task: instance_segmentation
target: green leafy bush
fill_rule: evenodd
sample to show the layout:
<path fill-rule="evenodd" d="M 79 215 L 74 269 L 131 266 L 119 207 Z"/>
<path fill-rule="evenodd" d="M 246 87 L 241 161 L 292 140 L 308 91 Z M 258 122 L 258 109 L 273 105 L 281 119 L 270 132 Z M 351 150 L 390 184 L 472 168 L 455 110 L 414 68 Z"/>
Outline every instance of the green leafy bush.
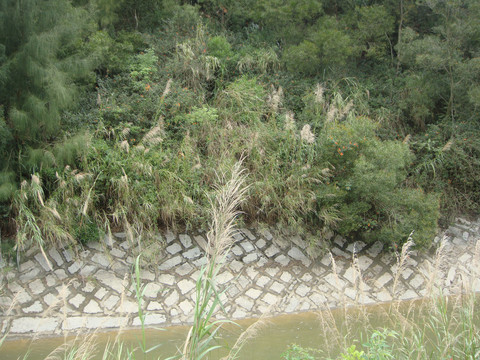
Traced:
<path fill-rule="evenodd" d="M 233 121 L 237 123 L 249 124 L 253 124 L 261 120 L 262 114 L 263 116 L 265 92 L 262 86 L 258 84 L 255 78 L 250 79 L 246 76 L 243 76 L 226 86 L 226 88 L 218 94 L 216 101 L 217 108 L 221 119 Z"/>

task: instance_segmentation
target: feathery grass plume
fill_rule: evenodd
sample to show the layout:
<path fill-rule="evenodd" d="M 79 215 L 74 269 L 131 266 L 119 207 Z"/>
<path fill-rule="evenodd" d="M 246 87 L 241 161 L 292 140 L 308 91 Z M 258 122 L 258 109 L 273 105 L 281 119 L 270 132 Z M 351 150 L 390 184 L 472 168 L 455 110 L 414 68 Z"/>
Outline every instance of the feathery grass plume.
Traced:
<path fill-rule="evenodd" d="M 317 103 L 322 104 L 325 102 L 324 95 L 324 87 L 319 83 L 318 82 L 314 91 L 315 99 L 316 104 Z"/>
<path fill-rule="evenodd" d="M 170 92 L 171 85 L 173 81 L 170 77 L 167 82 L 164 90 L 161 97 L 162 97 L 163 100 Z"/>
<path fill-rule="evenodd" d="M 277 114 L 279 108 L 282 104 L 283 98 L 283 89 L 280 85 L 277 90 L 273 85 L 271 85 L 271 89 L 269 94 L 268 95 L 267 101 L 268 105 L 271 110 L 272 114 Z"/>
<path fill-rule="evenodd" d="M 449 151 L 451 148 L 454 142 L 453 139 L 450 139 L 444 146 L 441 151 L 444 152 Z"/>
<path fill-rule="evenodd" d="M 132 130 L 128 127 L 124 127 L 126 128 L 123 128 L 120 134 L 120 138 L 123 140 L 125 140 L 129 135 L 131 131 Z"/>
<path fill-rule="evenodd" d="M 183 360 L 199 360 L 205 357 L 212 351 L 221 346 L 213 344 L 222 325 L 226 323 L 234 323 L 228 320 L 214 320 L 213 316 L 216 310 L 223 307 L 220 296 L 224 293 L 218 290 L 215 281 L 217 274 L 223 266 L 224 258 L 233 243 L 234 227 L 234 222 L 239 213 L 236 209 L 244 199 L 247 189 L 244 185 L 246 176 L 241 168 L 241 160 L 232 167 L 230 179 L 226 179 L 225 173 L 218 175 L 218 180 L 221 185 L 217 186 L 214 199 L 210 199 L 211 205 L 211 227 L 207 235 L 209 252 L 207 250 L 208 262 L 201 270 L 196 285 L 196 293 L 193 324 L 189 332 L 181 355 Z"/>
<path fill-rule="evenodd" d="M 285 114 L 284 130 L 287 131 L 293 131 L 297 128 L 296 127 L 294 116 L 294 113 L 291 111 L 287 111 Z"/>
<path fill-rule="evenodd" d="M 330 105 L 328 108 L 327 116 L 326 121 L 328 123 L 330 123 L 334 121 L 337 113 L 337 109 L 334 104 L 330 104 Z"/>
<path fill-rule="evenodd" d="M 436 283 L 439 279 L 439 276 L 441 271 L 441 267 L 446 261 L 446 256 L 445 251 L 447 242 L 445 236 L 440 243 L 440 246 L 437 248 L 433 264 L 428 262 L 429 269 L 426 290 L 427 295 L 430 296 L 434 295 L 434 291 Z"/>
<path fill-rule="evenodd" d="M 127 140 L 123 140 L 120 144 L 119 147 L 127 153 L 129 153 L 129 151 L 130 147 L 128 142 Z"/>
<path fill-rule="evenodd" d="M 263 316 L 257 320 L 249 326 L 248 325 L 247 329 L 240 334 L 235 343 L 231 348 L 228 355 L 221 359 L 223 360 L 229 360 L 238 359 L 238 355 L 245 344 L 251 339 L 257 336 L 262 329 L 266 326 L 267 323 Z M 268 314 L 268 311 L 264 314 L 264 315 Z"/>
<path fill-rule="evenodd" d="M 402 142 L 404 144 L 410 143 L 409 142 L 411 138 L 411 136 L 409 133 L 404 139 Z"/>
<path fill-rule="evenodd" d="M 159 125 L 158 125 L 154 127 L 142 138 L 141 142 L 146 145 L 149 146 L 154 146 L 162 142 L 163 140 L 162 136 L 161 136 L 163 131 Z"/>
<path fill-rule="evenodd" d="M 392 289 L 392 297 L 395 298 L 399 279 L 401 274 L 405 268 L 406 262 L 408 258 L 411 247 L 415 245 L 412 237 L 414 232 L 413 230 L 409 236 L 407 240 L 402 247 L 401 253 L 395 252 L 397 260 L 396 265 L 393 284 Z"/>
<path fill-rule="evenodd" d="M 311 126 L 309 124 L 305 124 L 302 129 L 300 133 L 301 140 L 307 143 L 307 144 L 311 144 L 314 143 L 315 139 L 315 135 L 313 134 L 311 130 Z"/>

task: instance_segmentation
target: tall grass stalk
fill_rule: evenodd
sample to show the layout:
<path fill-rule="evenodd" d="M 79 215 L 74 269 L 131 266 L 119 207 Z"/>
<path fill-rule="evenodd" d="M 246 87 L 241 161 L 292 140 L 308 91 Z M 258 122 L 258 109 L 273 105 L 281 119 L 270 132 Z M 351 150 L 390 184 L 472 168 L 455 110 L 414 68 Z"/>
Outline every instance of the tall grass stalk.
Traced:
<path fill-rule="evenodd" d="M 212 217 L 211 228 L 207 235 L 208 241 L 208 262 L 201 270 L 196 285 L 196 299 L 193 318 L 193 324 L 189 332 L 180 357 L 185 360 L 201 360 L 214 350 L 222 347 L 216 343 L 222 325 L 234 322 L 223 319 L 217 320 L 213 317 L 218 310 L 224 310 L 221 297 L 225 290 L 219 291 L 215 280 L 224 263 L 226 255 L 233 244 L 234 222 L 239 213 L 236 209 L 244 199 L 247 189 L 244 185 L 246 176 L 241 168 L 241 162 L 237 162 L 232 168 L 229 180 L 225 173 L 218 176 L 218 184 L 214 199 L 211 199 L 211 211 Z"/>

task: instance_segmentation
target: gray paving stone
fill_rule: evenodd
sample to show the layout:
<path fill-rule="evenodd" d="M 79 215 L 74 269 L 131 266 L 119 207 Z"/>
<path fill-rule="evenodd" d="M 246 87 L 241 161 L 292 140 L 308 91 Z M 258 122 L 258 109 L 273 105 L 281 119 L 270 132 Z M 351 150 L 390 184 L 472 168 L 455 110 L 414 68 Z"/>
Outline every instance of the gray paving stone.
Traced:
<path fill-rule="evenodd" d="M 308 274 L 310 273 L 306 273 L 302 276 L 301 280 L 305 282 L 309 282 L 313 279 L 312 275 Z"/>
<path fill-rule="evenodd" d="M 231 251 L 234 255 L 239 256 L 243 255 L 243 251 L 241 247 L 237 245 L 234 245 L 231 249 Z"/>
<path fill-rule="evenodd" d="M 45 280 L 47 287 L 52 287 L 56 285 L 57 283 L 57 279 L 54 275 L 50 274 L 45 277 Z"/>
<path fill-rule="evenodd" d="M 373 262 L 374 261 L 370 258 L 364 255 L 358 257 L 357 262 L 358 266 L 362 272 L 365 272 L 370 266 Z"/>
<path fill-rule="evenodd" d="M 201 267 L 207 264 L 208 262 L 207 258 L 204 256 L 192 262 L 196 267 Z"/>
<path fill-rule="evenodd" d="M 97 269 L 97 267 L 93 265 L 86 265 L 80 270 L 79 274 L 84 277 L 88 277 L 92 275 Z"/>
<path fill-rule="evenodd" d="M 192 241 L 189 235 L 185 234 L 180 234 L 179 237 L 180 242 L 181 242 L 185 249 L 187 249 L 192 246 Z"/>
<path fill-rule="evenodd" d="M 175 267 L 175 271 L 178 275 L 183 276 L 190 274 L 194 269 L 193 266 L 188 263 L 184 263 L 184 264 L 176 268 Z"/>
<path fill-rule="evenodd" d="M 315 292 L 309 296 L 309 299 L 317 306 L 321 306 L 319 305 L 324 304 L 327 302 L 327 298 L 322 294 Z"/>
<path fill-rule="evenodd" d="M 108 268 L 110 265 L 110 261 L 106 255 L 99 253 L 97 253 L 92 256 L 91 260 L 101 266 L 105 268 Z"/>
<path fill-rule="evenodd" d="M 424 282 L 424 279 L 422 275 L 418 274 L 416 274 L 413 279 L 409 281 L 409 285 L 413 287 L 414 289 L 418 289 Z"/>
<path fill-rule="evenodd" d="M 192 303 L 188 300 L 183 300 L 179 305 L 180 308 L 185 315 L 189 315 L 192 312 L 193 308 L 194 308 Z"/>
<path fill-rule="evenodd" d="M 258 240 L 255 244 L 257 248 L 262 249 L 266 246 L 266 241 L 262 238 Z M 252 238 L 251 240 L 253 240 Z"/>
<path fill-rule="evenodd" d="M 276 281 L 274 281 L 272 285 L 271 285 L 269 289 L 279 294 L 285 289 L 285 286 L 282 284 Z"/>
<path fill-rule="evenodd" d="M 247 296 L 255 300 L 259 298 L 262 293 L 260 290 L 254 289 L 252 288 L 248 290 L 245 293 Z"/>
<path fill-rule="evenodd" d="M 241 242 L 240 245 L 245 251 L 247 253 L 253 252 L 255 249 L 255 248 L 252 243 L 248 240 L 245 240 Z"/>
<path fill-rule="evenodd" d="M 74 252 L 70 249 L 64 249 L 62 252 L 67 263 L 73 261 L 74 257 L 75 257 Z"/>
<path fill-rule="evenodd" d="M 145 319 L 144 324 L 147 325 L 157 325 L 164 324 L 166 321 L 166 316 L 163 314 L 148 314 Z M 140 320 L 137 316 L 133 321 L 132 324 L 134 326 L 140 326 L 141 324 Z"/>
<path fill-rule="evenodd" d="M 307 295 L 310 291 L 310 287 L 304 284 L 300 284 L 295 291 L 297 294 L 303 297 Z"/>
<path fill-rule="evenodd" d="M 131 248 L 131 245 L 129 241 L 127 240 L 126 240 L 121 243 L 120 242 L 120 247 L 127 251 Z"/>
<path fill-rule="evenodd" d="M 375 282 L 378 287 L 384 287 L 387 283 L 393 279 L 393 276 L 388 273 L 385 273 L 377 279 L 376 280 Z"/>
<path fill-rule="evenodd" d="M 59 280 L 63 280 L 67 278 L 68 276 L 65 271 L 64 269 L 58 269 L 54 271 L 54 273 L 57 277 Z"/>
<path fill-rule="evenodd" d="M 102 246 L 99 242 L 95 241 L 91 241 L 86 244 L 90 249 L 97 250 L 98 252 L 102 252 L 103 251 L 103 247 Z"/>
<path fill-rule="evenodd" d="M 55 305 L 56 304 L 60 302 L 60 299 L 56 296 L 50 293 L 43 297 L 44 302 L 50 307 Z"/>
<path fill-rule="evenodd" d="M 352 266 L 345 271 L 343 277 L 352 284 L 354 285 L 355 284 L 358 277 L 358 273 L 354 267 Z"/>
<path fill-rule="evenodd" d="M 341 248 L 343 247 L 346 242 L 346 240 L 340 236 L 338 235 L 337 235 L 334 240 L 334 244 L 335 244 Z"/>
<path fill-rule="evenodd" d="M 145 297 L 152 298 L 157 298 L 162 288 L 157 284 L 153 283 L 149 283 L 145 286 L 144 295 Z"/>
<path fill-rule="evenodd" d="M 254 303 L 252 300 L 245 296 L 239 296 L 235 301 L 236 304 L 245 309 L 249 311 L 253 308 L 254 304 Z"/>
<path fill-rule="evenodd" d="M 76 294 L 73 298 L 68 301 L 68 302 L 76 308 L 78 308 L 82 305 L 85 300 L 85 296 L 84 296 L 81 294 Z"/>
<path fill-rule="evenodd" d="M 234 279 L 234 275 L 227 271 L 222 272 L 224 273 L 219 274 L 216 278 L 216 283 L 221 285 L 225 284 L 233 279 Z"/>
<path fill-rule="evenodd" d="M 82 289 L 83 292 L 88 294 L 94 291 L 95 289 L 95 284 L 94 284 L 91 282 L 87 282 L 85 286 Z"/>
<path fill-rule="evenodd" d="M 105 246 L 112 248 L 114 245 L 114 241 L 115 243 L 114 237 L 109 235 L 110 234 L 106 234 L 103 238 L 103 243 L 104 241 Z"/>
<path fill-rule="evenodd" d="M 184 279 L 178 282 L 178 286 L 180 290 L 181 294 L 185 295 L 189 292 L 194 288 L 196 287 L 195 282 L 192 281 L 187 279 Z"/>
<path fill-rule="evenodd" d="M 158 282 L 159 282 L 166 285 L 173 285 L 175 281 L 175 277 L 169 274 L 160 274 L 158 278 Z"/>
<path fill-rule="evenodd" d="M 203 254 L 198 246 L 195 246 L 195 247 L 183 253 L 183 257 L 189 260 L 195 259 L 201 256 Z"/>
<path fill-rule="evenodd" d="M 289 258 L 282 254 L 275 258 L 275 262 L 276 262 L 285 267 L 286 266 L 289 264 L 290 260 Z"/>
<path fill-rule="evenodd" d="M 279 297 L 273 294 L 269 293 L 268 293 L 264 295 L 262 299 L 265 303 L 271 306 L 276 305 L 278 302 L 279 304 L 280 299 Z"/>
<path fill-rule="evenodd" d="M 10 333 L 13 334 L 35 333 L 42 332 L 53 332 L 57 328 L 58 324 L 58 319 L 54 318 L 42 318 L 28 317 L 25 317 L 12 320 L 12 324 L 10 329 Z"/>
<path fill-rule="evenodd" d="M 333 287 L 339 290 L 343 289 L 345 286 L 345 281 L 334 275 L 334 274 L 331 273 L 324 277 L 325 281 Z"/>
<path fill-rule="evenodd" d="M 248 229 L 246 228 L 242 228 L 241 230 L 243 234 L 251 240 L 252 240 L 252 241 L 256 239 L 252 232 Z"/>
<path fill-rule="evenodd" d="M 158 302 L 154 301 L 150 301 L 148 304 L 147 309 L 147 311 L 153 311 L 162 310 L 163 308 L 162 304 Z"/>
<path fill-rule="evenodd" d="M 240 286 L 241 289 L 245 289 L 250 286 L 251 282 L 251 280 L 246 277 L 242 275 L 240 275 L 237 279 L 237 285 Z"/>
<path fill-rule="evenodd" d="M 92 299 L 88 304 L 84 307 L 83 312 L 89 314 L 101 313 L 102 311 L 102 310 L 99 305 L 96 301 Z"/>
<path fill-rule="evenodd" d="M 280 250 L 276 245 L 272 244 L 265 250 L 265 255 L 270 258 L 274 257 L 274 256 L 280 252 Z"/>
<path fill-rule="evenodd" d="M 150 281 L 150 282 L 155 280 L 155 274 L 152 272 L 148 270 L 144 269 L 143 268 L 140 272 L 140 278 L 145 281 Z"/>
<path fill-rule="evenodd" d="M 125 251 L 123 251 L 117 248 L 114 248 L 110 250 L 110 254 L 115 257 L 123 259 L 124 258 L 126 254 Z"/>
<path fill-rule="evenodd" d="M 83 261 L 79 260 L 76 260 L 73 264 L 68 267 L 68 270 L 70 274 L 74 274 L 79 271 L 82 267 L 83 265 Z"/>
<path fill-rule="evenodd" d="M 347 259 L 351 259 L 351 255 L 349 254 L 337 247 L 333 247 L 331 250 L 331 253 L 336 256 L 339 257 L 341 257 Z M 335 259 L 335 261 L 339 261 L 339 259 Z"/>
<path fill-rule="evenodd" d="M 118 302 L 119 304 L 120 297 L 116 295 L 110 295 L 103 303 L 103 305 L 106 309 L 111 310 L 112 310 L 117 307 Z"/>
<path fill-rule="evenodd" d="M 107 292 L 104 288 L 100 288 L 95 294 L 94 296 L 99 300 L 102 300 L 107 293 Z"/>
<path fill-rule="evenodd" d="M 244 265 L 243 263 L 237 260 L 234 260 L 227 264 L 229 269 L 234 271 L 235 272 L 239 272 L 243 269 Z"/>
<path fill-rule="evenodd" d="M 182 251 L 182 249 L 181 245 L 177 243 L 174 243 L 170 245 L 165 249 L 169 254 L 173 255 L 176 254 L 181 251 Z"/>
<path fill-rule="evenodd" d="M 130 300 L 121 299 L 120 303 L 117 308 L 119 312 L 128 313 L 128 314 L 137 313 L 138 311 L 138 306 L 137 302 Z"/>
<path fill-rule="evenodd" d="M 167 307 L 171 307 L 179 302 L 179 295 L 177 291 L 175 290 L 174 290 L 165 298 L 164 303 Z"/>
<path fill-rule="evenodd" d="M 258 257 L 258 254 L 256 253 L 251 253 L 247 255 L 243 258 L 243 262 L 246 264 L 249 264 L 253 262 L 257 261 Z"/>
<path fill-rule="evenodd" d="M 40 272 L 40 270 L 39 268 L 35 268 L 23 274 L 19 277 L 19 279 L 22 283 L 26 283 L 32 280 L 33 279 L 35 279 Z"/>
<path fill-rule="evenodd" d="M 237 231 L 232 235 L 234 236 L 232 236 L 234 240 L 238 242 L 239 241 L 243 240 L 244 238 L 243 233 L 239 232 L 241 231 Z"/>
<path fill-rule="evenodd" d="M 95 274 L 95 278 L 102 284 L 112 289 L 118 293 L 121 294 L 124 290 L 125 288 L 123 279 L 121 279 L 117 277 L 112 273 L 104 270 L 100 270 Z"/>
<path fill-rule="evenodd" d="M 297 307 L 298 309 L 300 305 L 300 301 L 297 297 L 293 297 L 292 299 L 291 297 L 286 305 L 285 310 L 286 313 L 291 313 L 297 310 Z"/>
<path fill-rule="evenodd" d="M 407 268 L 403 270 L 401 274 L 402 278 L 406 280 L 413 274 L 413 270 L 409 268 Z"/>
<path fill-rule="evenodd" d="M 292 275 L 287 271 L 285 271 L 285 273 L 284 271 L 280 277 L 281 280 L 287 283 L 292 279 Z"/>
<path fill-rule="evenodd" d="M 241 308 L 237 308 L 233 313 L 232 315 L 233 319 L 242 319 L 246 317 L 247 317 L 247 313 L 243 310 Z"/>
<path fill-rule="evenodd" d="M 330 254 L 327 254 L 322 257 L 321 262 L 324 266 L 329 267 L 331 265 L 332 261 L 331 256 Z"/>
<path fill-rule="evenodd" d="M 39 279 L 32 281 L 28 286 L 33 295 L 38 295 L 44 292 L 45 291 L 45 287 L 41 279 Z"/>
<path fill-rule="evenodd" d="M 49 271 L 53 270 L 53 266 L 50 262 L 50 260 L 46 259 L 44 255 L 40 252 L 34 256 L 37 261 L 43 269 L 43 270 L 48 271 Z"/>
<path fill-rule="evenodd" d="M 159 267 L 160 270 L 170 270 L 183 262 L 183 258 L 179 255 L 176 256 L 167 260 L 162 263 Z"/>
<path fill-rule="evenodd" d="M 30 306 L 22 309 L 26 313 L 38 313 L 43 312 L 43 305 L 37 300 Z"/>
<path fill-rule="evenodd" d="M 256 282 L 257 285 L 263 288 L 271 279 L 268 277 L 263 275 L 263 276 L 260 277 Z"/>
<path fill-rule="evenodd" d="M 22 273 L 27 272 L 35 268 L 36 267 L 35 263 L 31 260 L 29 260 L 25 262 L 20 264 L 19 269 L 20 272 Z"/>
<path fill-rule="evenodd" d="M 277 245 L 280 249 L 285 250 L 290 246 L 290 241 L 289 241 L 281 236 L 277 236 L 273 238 L 273 243 Z"/>
<path fill-rule="evenodd" d="M 399 298 L 401 300 L 411 300 L 419 297 L 418 296 L 413 290 L 407 290 L 406 292 L 402 294 Z"/>
<path fill-rule="evenodd" d="M 307 258 L 303 252 L 298 248 L 297 247 L 293 247 L 289 250 L 288 255 L 295 260 L 301 261 L 303 264 L 303 265 L 307 267 L 311 265 L 311 260 Z"/>
<path fill-rule="evenodd" d="M 379 301 L 387 302 L 388 301 L 392 301 L 392 297 L 388 291 L 384 290 L 383 290 L 379 292 L 375 294 L 375 295 Z"/>
<path fill-rule="evenodd" d="M 127 318 L 118 317 L 98 316 L 86 317 L 85 327 L 88 329 L 98 329 L 117 328 L 121 328 L 126 326 L 127 322 Z"/>
<path fill-rule="evenodd" d="M 259 233 L 268 241 L 271 241 L 273 239 L 273 235 L 267 230 L 265 229 L 261 229 L 260 231 L 259 229 Z"/>

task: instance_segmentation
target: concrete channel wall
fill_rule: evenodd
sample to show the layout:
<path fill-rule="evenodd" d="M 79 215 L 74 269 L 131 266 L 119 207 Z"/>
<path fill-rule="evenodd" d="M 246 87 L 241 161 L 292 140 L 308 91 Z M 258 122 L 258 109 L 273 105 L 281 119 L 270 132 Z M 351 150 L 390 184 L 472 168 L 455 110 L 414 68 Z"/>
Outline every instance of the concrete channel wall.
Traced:
<path fill-rule="evenodd" d="M 421 298 L 431 293 L 432 289 L 441 289 L 445 295 L 459 293 L 468 286 L 480 292 L 480 241 L 480 218 L 476 223 L 457 218 L 456 223 L 436 238 L 437 248 L 442 244 L 440 261 L 434 250 L 423 255 L 411 250 L 405 257 L 386 251 L 380 242 L 368 245 L 362 242 L 348 243 L 340 237 L 335 238 L 330 252 L 313 259 L 308 256 L 308 245 L 301 236 L 280 236 L 269 230 L 239 229 L 235 236 L 235 242 L 216 280 L 220 289 L 228 288 L 223 297 L 226 313 L 218 313 L 216 317 L 228 317 L 234 319 L 319 310 L 346 305 L 367 304 Z M 37 249 L 31 249 L 23 258 L 19 269 L 6 267 L 0 270 L 0 332 L 13 336 L 52 335 L 92 330 L 140 326 L 133 275 L 135 258 L 139 248 L 127 240 L 124 233 L 117 233 L 99 243 L 89 243 L 84 250 L 77 253 L 69 249 L 48 249 L 45 256 Z M 195 296 L 195 285 L 201 266 L 206 264 L 205 249 L 206 237 L 203 233 L 174 234 L 167 232 L 160 234 L 164 248 L 152 245 L 142 250 L 143 267 L 141 278 L 146 287 L 144 295 L 144 306 L 147 312 L 146 325 L 166 326 L 192 322 Z"/>

